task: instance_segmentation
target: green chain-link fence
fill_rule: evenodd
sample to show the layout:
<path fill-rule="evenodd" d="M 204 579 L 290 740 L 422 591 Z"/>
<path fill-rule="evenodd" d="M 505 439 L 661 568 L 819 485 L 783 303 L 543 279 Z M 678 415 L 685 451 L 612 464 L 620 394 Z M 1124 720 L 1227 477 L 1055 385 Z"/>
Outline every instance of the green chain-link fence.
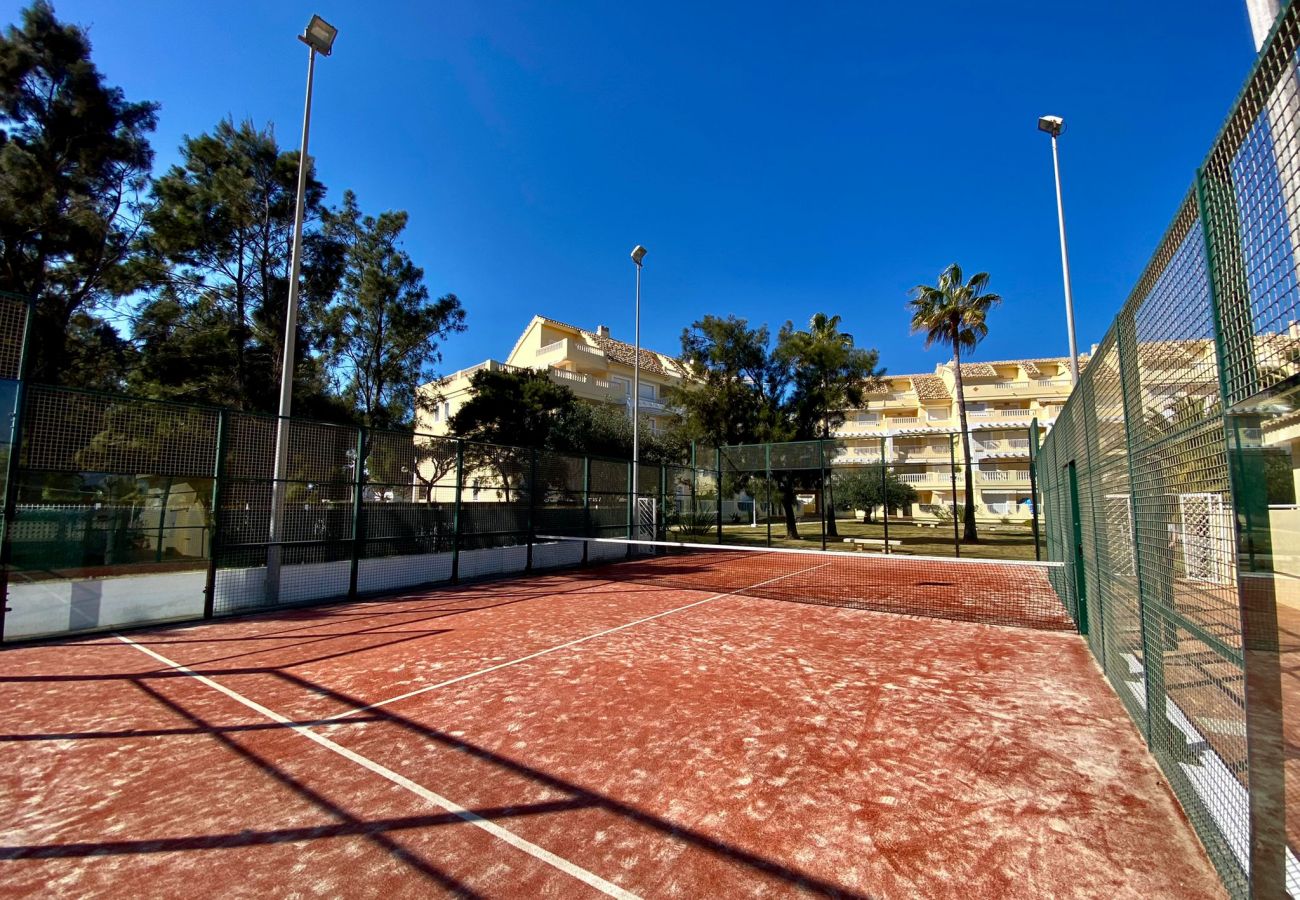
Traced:
<path fill-rule="evenodd" d="M 695 448 L 696 467 L 684 467 L 676 481 L 694 487 L 676 496 L 677 516 L 670 496 L 667 534 L 674 540 L 738 545 L 1029 560 L 1041 557 L 1040 526 L 1033 459 L 1038 445 L 1039 424 L 1031 419 L 1028 426 L 992 421 L 970 433 L 970 490 L 960 434 L 918 425 L 909 432 L 875 438 L 853 438 L 729 446 L 718 449 Z M 975 503 L 978 540 L 970 543 L 962 537 L 962 510 L 966 502 Z"/>
<path fill-rule="evenodd" d="M 1162 243 L 1088 365 L 1036 460 L 1045 506 L 1047 557 L 1066 563 L 1057 587 L 1166 775 L 1232 895 L 1277 896 L 1300 891 L 1300 868 L 1291 849 L 1300 845 L 1300 815 L 1291 815 L 1300 738 L 1295 737 L 1300 619 L 1300 509 L 1296 503 L 1300 438 L 1291 421 L 1300 402 L 1300 93 L 1297 85 L 1300 8 L 1292 4 L 1285 11 Z"/>
<path fill-rule="evenodd" d="M 535 541 L 538 533 L 628 538 L 633 535 L 630 462 L 463 441 L 443 436 L 289 420 L 282 520 L 272 530 L 276 421 L 275 417 L 119 395 L 101 394 L 5 379 L 15 431 L 5 443 L 9 477 L 5 498 L 3 638 L 9 640 L 155 622 L 184 620 L 365 595 L 582 562 L 568 557 L 578 546 Z M 662 492 L 682 481 L 679 470 L 643 465 L 640 475 L 651 537 L 662 537 Z M 0 297 L 0 321 L 9 307 Z"/>

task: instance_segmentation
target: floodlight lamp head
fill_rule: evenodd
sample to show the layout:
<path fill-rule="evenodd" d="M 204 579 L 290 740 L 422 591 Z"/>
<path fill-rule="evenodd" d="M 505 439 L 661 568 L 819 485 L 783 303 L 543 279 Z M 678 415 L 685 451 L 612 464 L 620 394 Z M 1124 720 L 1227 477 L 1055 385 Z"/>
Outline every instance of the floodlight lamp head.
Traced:
<path fill-rule="evenodd" d="M 313 15 L 303 34 L 299 36 L 299 40 L 306 44 L 316 52 L 326 56 L 331 55 L 333 43 L 337 35 L 337 28 L 329 24 L 318 15 Z"/>
<path fill-rule="evenodd" d="M 641 267 L 643 259 L 647 252 L 645 247 L 641 245 L 637 245 L 631 252 L 631 258 L 636 266 Z"/>
<path fill-rule="evenodd" d="M 1044 116 L 1039 118 L 1038 123 L 1039 130 L 1049 134 L 1054 137 L 1057 137 L 1064 132 L 1065 128 L 1064 122 L 1062 118 L 1058 116 Z"/>

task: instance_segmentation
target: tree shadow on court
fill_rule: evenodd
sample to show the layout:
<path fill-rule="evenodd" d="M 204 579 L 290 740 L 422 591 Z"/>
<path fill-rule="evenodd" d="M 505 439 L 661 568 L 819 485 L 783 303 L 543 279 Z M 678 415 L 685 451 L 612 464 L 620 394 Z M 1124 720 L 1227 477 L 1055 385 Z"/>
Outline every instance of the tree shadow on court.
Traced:
<path fill-rule="evenodd" d="M 183 728 L 0 736 L 0 742 L 20 743 L 184 735 L 207 735 L 338 821 L 329 825 L 159 839 L 81 842 L 42 845 L 0 846 L 0 859 L 52 859 L 226 848 L 357 835 L 365 838 L 431 881 L 464 897 L 478 896 L 471 888 L 402 847 L 391 834 L 466 822 L 466 815 L 488 820 L 516 818 L 597 809 L 782 882 L 800 892 L 865 900 L 866 896 L 735 845 L 472 743 L 384 708 L 366 709 L 366 701 L 275 667 L 207 668 L 197 673 L 210 678 L 256 675 L 270 676 L 313 695 L 326 697 L 358 713 L 328 721 L 329 726 L 344 728 L 365 723 L 394 725 L 434 745 L 460 753 L 564 795 L 562 800 L 471 810 L 461 815 L 445 812 L 421 816 L 366 819 L 354 814 L 235 739 L 237 734 L 326 725 L 325 721 L 271 722 L 217 726 L 158 689 L 155 683 L 193 677 L 176 669 L 126 674 L 19 676 L 0 677 L 0 682 L 46 682 L 127 681 L 153 700 L 189 724 Z"/>
<path fill-rule="evenodd" d="M 284 672 L 276 672 L 280 677 L 304 690 L 322 694 L 359 710 L 365 708 L 365 716 L 377 715 L 384 722 L 395 725 L 433 743 L 488 763 L 512 774 L 524 777 L 535 783 L 565 794 L 582 808 L 597 808 L 655 831 L 675 841 L 683 842 L 742 866 L 775 878 L 803 892 L 854 900 L 870 900 L 869 896 L 856 893 L 839 884 L 826 881 L 777 861 L 741 848 L 679 823 L 671 821 L 580 785 L 496 753 L 462 738 L 428 726 L 385 708 L 367 708 L 364 701 Z M 344 717 L 330 720 L 330 725 L 349 725 L 353 719 Z"/>

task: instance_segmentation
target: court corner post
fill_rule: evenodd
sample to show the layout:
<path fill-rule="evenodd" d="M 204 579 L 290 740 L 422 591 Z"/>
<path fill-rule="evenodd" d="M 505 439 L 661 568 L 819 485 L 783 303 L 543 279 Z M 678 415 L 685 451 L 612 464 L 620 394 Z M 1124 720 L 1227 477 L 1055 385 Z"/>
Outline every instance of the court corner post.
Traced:
<path fill-rule="evenodd" d="M 228 428 L 228 411 L 223 408 L 218 410 L 215 437 L 215 456 L 213 466 L 213 483 L 210 497 L 208 555 L 208 564 L 205 581 L 203 619 L 212 619 L 215 613 L 216 578 L 220 549 L 221 517 L 220 513 Z"/>
<path fill-rule="evenodd" d="M 1221 162 L 1213 175 L 1203 166 L 1197 169 L 1195 187 L 1197 210 L 1203 236 L 1223 434 L 1228 460 L 1227 494 L 1238 522 L 1234 551 L 1234 572 L 1242 637 L 1241 662 L 1244 689 L 1245 777 L 1248 792 L 1249 834 L 1248 877 L 1251 897 L 1287 896 L 1286 761 L 1282 651 L 1277 614 L 1276 571 L 1255 556 L 1255 539 L 1258 533 L 1272 534 L 1265 476 L 1256 450 L 1239 433 L 1243 417 L 1255 428 L 1261 425 L 1260 419 L 1233 406 L 1259 396 L 1263 386 L 1257 354 L 1262 329 L 1253 312 L 1244 273 L 1245 259 L 1234 261 L 1234 254 L 1250 255 L 1241 248 L 1249 223 L 1243 222 L 1232 186 Z M 1285 11 L 1259 58 L 1287 59 L 1279 67 L 1284 79 L 1295 80 L 1294 39 L 1279 38 L 1278 28 L 1285 19 L 1295 20 L 1294 5 L 1284 5 Z M 1297 239 L 1292 224 L 1285 225 L 1292 247 Z M 1281 54 L 1272 50 L 1277 43 L 1286 48 Z M 1294 134 L 1274 140 L 1294 141 Z"/>

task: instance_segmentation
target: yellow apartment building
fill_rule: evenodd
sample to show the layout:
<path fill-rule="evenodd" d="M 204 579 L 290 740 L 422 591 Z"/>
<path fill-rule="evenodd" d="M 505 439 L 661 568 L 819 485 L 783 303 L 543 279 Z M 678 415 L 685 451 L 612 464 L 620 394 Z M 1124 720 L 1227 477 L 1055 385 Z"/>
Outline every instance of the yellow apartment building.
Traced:
<path fill-rule="evenodd" d="M 867 394 L 863 408 L 846 411 L 844 422 L 834 434 L 840 445 L 836 458 L 837 465 L 871 464 L 884 458 L 896 475 L 916 490 L 919 499 L 912 511 L 916 519 L 935 518 L 941 509 L 952 509 L 954 497 L 952 460 L 956 459 L 956 503 L 966 502 L 961 444 L 954 437 L 960 430 L 954 367 L 951 362 L 937 366 L 933 373 L 884 376 Z M 977 517 L 983 520 L 1027 521 L 1032 514 L 1029 468 L 1029 428 L 1036 419 L 1040 440 L 1054 422 L 1072 387 L 1068 357 L 963 363 L 962 368 L 970 436 Z"/>
<path fill-rule="evenodd" d="M 631 415 L 635 350 L 633 344 L 612 338 L 608 326 L 601 325 L 590 331 L 541 316 L 533 316 L 503 362 L 490 359 L 419 388 L 421 393 L 438 395 L 442 398 L 432 410 L 417 409 L 416 431 L 434 434 L 448 434 L 448 421 L 469 397 L 472 375 L 482 369 L 530 369 L 547 373 L 553 382 L 569 387 L 579 399 L 621 407 Z M 675 358 L 643 347 L 640 352 L 640 410 L 650 428 L 655 429 L 669 412 L 665 397 L 668 388 L 680 385 L 687 373 Z"/>

